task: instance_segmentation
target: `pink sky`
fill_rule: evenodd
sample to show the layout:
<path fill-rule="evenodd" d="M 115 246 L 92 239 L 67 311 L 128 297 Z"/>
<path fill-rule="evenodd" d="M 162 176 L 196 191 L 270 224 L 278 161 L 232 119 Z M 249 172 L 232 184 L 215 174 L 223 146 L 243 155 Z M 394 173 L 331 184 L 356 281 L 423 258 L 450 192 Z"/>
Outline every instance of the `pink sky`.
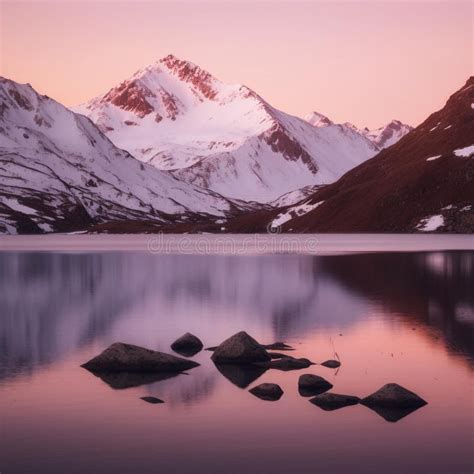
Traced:
<path fill-rule="evenodd" d="M 315 109 L 336 121 L 350 121 L 359 126 L 377 127 L 394 118 L 416 125 L 442 106 L 449 95 L 459 88 L 473 72 L 473 6 L 470 1 L 418 2 L 401 1 L 389 3 L 378 1 L 323 2 L 241 1 L 130 2 L 54 1 L 33 3 L 3 0 L 0 4 L 1 25 L 0 74 L 20 82 L 29 82 L 39 91 L 67 105 L 75 105 L 107 91 L 140 68 L 170 53 L 198 64 L 225 82 L 246 84 L 276 107 L 301 117 Z"/>

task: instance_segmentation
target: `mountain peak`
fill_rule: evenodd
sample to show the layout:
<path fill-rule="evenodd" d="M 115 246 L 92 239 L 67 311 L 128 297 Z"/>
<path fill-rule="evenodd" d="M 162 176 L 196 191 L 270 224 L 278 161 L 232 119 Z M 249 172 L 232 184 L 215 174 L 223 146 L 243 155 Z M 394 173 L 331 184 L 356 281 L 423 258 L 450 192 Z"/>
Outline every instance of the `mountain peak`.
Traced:
<path fill-rule="evenodd" d="M 308 122 L 315 127 L 320 128 L 320 127 L 324 127 L 335 124 L 334 123 L 333 121 L 332 121 L 326 116 L 316 111 L 314 111 L 307 115 L 306 120 Z"/>

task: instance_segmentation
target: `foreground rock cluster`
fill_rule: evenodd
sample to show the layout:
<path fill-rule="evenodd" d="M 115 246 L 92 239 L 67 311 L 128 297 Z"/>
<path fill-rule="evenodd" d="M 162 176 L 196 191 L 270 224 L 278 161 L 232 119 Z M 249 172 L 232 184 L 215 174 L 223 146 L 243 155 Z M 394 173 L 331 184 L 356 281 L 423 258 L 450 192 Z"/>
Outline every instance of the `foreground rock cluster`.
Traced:
<path fill-rule="evenodd" d="M 82 365 L 112 387 L 117 389 L 146 384 L 172 377 L 200 365 L 192 360 L 124 343 L 114 343 L 97 356 Z M 245 332 L 241 331 L 222 342 L 219 346 L 208 348 L 213 353 L 211 358 L 219 372 L 240 388 L 246 388 L 266 371 L 270 369 L 285 371 L 300 370 L 317 364 L 305 358 L 295 358 L 279 352 L 268 352 L 271 350 L 290 351 L 294 349 L 281 341 L 267 345 L 262 345 Z M 303 397 L 311 397 L 310 402 L 326 411 L 330 411 L 357 404 L 361 404 L 371 409 L 388 421 L 395 422 L 428 403 L 416 394 L 395 383 L 389 383 L 365 398 L 329 392 L 333 387 L 331 383 L 319 375 L 308 373 L 300 376 L 298 382 L 298 392 Z M 202 340 L 187 332 L 170 346 L 176 352 L 190 358 L 204 348 Z M 282 388 L 274 383 L 263 383 L 250 389 L 250 393 L 264 401 L 278 401 L 284 394 Z M 340 360 L 327 360 L 319 365 L 334 369 L 340 368 Z M 152 404 L 162 404 L 163 400 L 153 397 L 142 397 L 142 400 Z"/>

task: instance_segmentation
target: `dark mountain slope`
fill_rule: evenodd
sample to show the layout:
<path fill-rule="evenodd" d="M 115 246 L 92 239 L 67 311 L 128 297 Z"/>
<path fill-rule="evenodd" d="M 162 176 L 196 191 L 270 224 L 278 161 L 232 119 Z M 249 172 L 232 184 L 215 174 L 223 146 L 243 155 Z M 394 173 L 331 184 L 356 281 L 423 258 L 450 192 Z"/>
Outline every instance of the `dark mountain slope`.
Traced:
<path fill-rule="evenodd" d="M 409 232 L 419 230 L 432 230 L 452 232 L 474 232 L 474 146 L 474 76 L 461 89 L 450 97 L 444 108 L 428 117 L 423 123 L 392 146 L 347 173 L 336 182 L 316 192 L 299 204 L 299 216 L 289 208 L 285 211 L 289 218 L 282 225 L 283 231 L 302 232 Z M 321 203 L 318 207 L 305 213 L 300 212 L 303 203 L 309 210 L 315 203 Z"/>

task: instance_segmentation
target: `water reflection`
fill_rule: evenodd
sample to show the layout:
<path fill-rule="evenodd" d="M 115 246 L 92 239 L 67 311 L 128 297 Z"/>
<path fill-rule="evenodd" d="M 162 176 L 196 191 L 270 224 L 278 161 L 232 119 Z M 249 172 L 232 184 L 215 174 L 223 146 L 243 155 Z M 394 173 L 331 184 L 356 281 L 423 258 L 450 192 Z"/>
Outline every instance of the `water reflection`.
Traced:
<path fill-rule="evenodd" d="M 33 458 L 38 472 L 191 472 L 220 472 L 234 466 L 234 472 L 314 472 L 315 458 L 320 472 L 413 472 L 413 465 L 431 473 L 472 472 L 472 370 L 474 253 L 375 254 L 322 257 L 301 255 L 246 257 L 156 256 L 129 253 L 80 255 L 0 253 L 0 393 L 5 431 L 0 452 L 6 472 L 27 472 Z M 214 365 L 207 350 L 192 356 L 201 365 L 188 372 L 167 378 L 154 374 L 92 374 L 79 366 L 117 340 L 169 352 L 170 344 L 188 330 L 201 338 L 206 347 L 214 346 L 239 330 L 246 330 L 260 342 L 287 341 L 295 350 L 288 355 L 307 358 L 320 363 L 339 354 L 342 364 L 336 371 L 319 365 L 294 372 Z M 359 404 L 332 411 L 317 408 L 298 393 L 298 377 L 305 372 L 320 375 L 334 385 L 334 392 L 363 398 L 391 381 L 398 383 L 428 400 L 428 405 L 415 412 L 373 411 Z M 256 383 L 277 383 L 285 393 L 277 405 L 268 404 L 246 392 Z M 142 402 L 146 395 L 166 402 L 158 407 Z"/>
<path fill-rule="evenodd" d="M 1 379 L 19 371 L 28 372 L 38 365 L 59 360 L 84 345 L 103 340 L 114 342 L 113 338 L 133 339 L 169 350 L 165 343 L 184 330 L 195 328 L 198 334 L 211 334 L 216 344 L 238 329 L 260 332 L 270 329 L 275 340 L 282 340 L 319 330 L 342 329 L 357 323 L 365 316 L 370 305 L 379 305 L 388 316 L 411 326 L 416 322 L 439 330 L 451 350 L 473 357 L 474 316 L 474 254 L 469 252 L 446 253 L 366 254 L 342 256 L 284 256 L 244 257 L 155 256 L 140 254 L 0 254 L 0 305 L 3 314 L 0 321 Z M 244 375 L 226 374 L 238 386 L 245 386 Z M 140 317 L 140 324 L 131 324 Z M 147 339 L 154 332 L 156 337 Z"/>
<path fill-rule="evenodd" d="M 333 257 L 321 260 L 314 272 L 318 273 L 322 269 L 337 280 L 338 284 L 350 291 L 362 295 L 366 298 L 377 303 L 388 314 L 396 315 L 398 319 L 409 325 L 417 322 L 434 329 L 441 333 L 446 343 L 452 351 L 467 355 L 472 363 L 474 356 L 474 253 L 470 252 L 430 253 L 406 254 L 401 253 L 353 255 Z"/>
<path fill-rule="evenodd" d="M 242 389 L 244 389 L 254 382 L 264 374 L 268 369 L 250 365 L 237 365 L 215 364 L 215 366 L 220 373 L 229 381 L 236 386 Z"/>

